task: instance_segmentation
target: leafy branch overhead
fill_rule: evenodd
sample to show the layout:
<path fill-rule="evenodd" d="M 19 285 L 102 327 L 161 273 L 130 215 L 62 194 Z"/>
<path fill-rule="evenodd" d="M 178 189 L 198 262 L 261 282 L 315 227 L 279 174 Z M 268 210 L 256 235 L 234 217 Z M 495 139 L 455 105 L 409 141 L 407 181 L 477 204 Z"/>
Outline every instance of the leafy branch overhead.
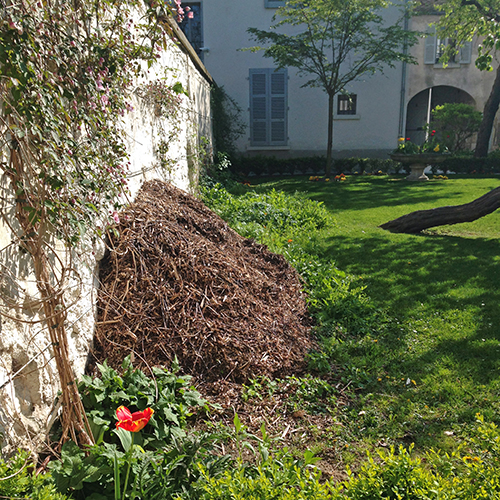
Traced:
<path fill-rule="evenodd" d="M 328 119 L 327 176 L 331 167 L 332 138 L 333 132 L 333 99 L 336 94 L 346 93 L 348 84 L 364 76 L 384 71 L 395 66 L 396 61 L 415 62 L 407 49 L 417 41 L 416 34 L 404 28 L 404 10 L 395 23 L 387 23 L 383 14 L 389 6 L 396 12 L 396 5 L 384 0 L 305 0 L 290 0 L 276 12 L 270 31 L 250 27 L 247 31 L 258 45 L 246 50 L 257 51 L 262 50 L 264 57 L 272 58 L 278 68 L 292 67 L 296 68 L 300 76 L 310 77 L 302 87 L 317 87 L 323 89 L 329 98 Z"/>
<path fill-rule="evenodd" d="M 440 37 L 452 37 L 456 42 L 457 50 L 463 42 L 473 40 L 476 36 L 479 40 L 478 53 L 475 62 L 477 68 L 483 71 L 493 71 L 493 62 L 495 53 L 500 47 L 500 0 L 448 0 L 438 7 L 443 13 L 436 25 L 436 30 Z M 486 157 L 488 152 L 490 139 L 494 122 L 500 103 L 500 68 L 497 65 L 495 79 L 483 109 L 483 117 L 477 138 L 475 152 L 475 157 Z M 444 57 L 449 58 L 453 51 L 449 48 Z"/>

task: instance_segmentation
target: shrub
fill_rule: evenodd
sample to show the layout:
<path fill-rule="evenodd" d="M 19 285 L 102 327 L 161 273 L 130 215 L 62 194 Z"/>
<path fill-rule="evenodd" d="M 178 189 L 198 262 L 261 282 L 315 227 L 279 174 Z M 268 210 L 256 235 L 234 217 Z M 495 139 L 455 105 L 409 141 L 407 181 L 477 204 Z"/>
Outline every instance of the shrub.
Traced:
<path fill-rule="evenodd" d="M 234 469 L 226 471 L 222 477 L 213 478 L 202 468 L 204 480 L 202 500 L 241 500 L 245 499 L 258 500 L 327 500 L 331 498 L 332 489 L 329 483 L 320 481 L 320 474 L 318 470 L 309 468 L 308 459 L 301 463 L 285 452 L 275 456 L 271 456 L 256 466 L 240 466 Z M 314 462 L 316 460 L 309 451 L 304 455 Z"/>
<path fill-rule="evenodd" d="M 230 467 L 230 458 L 226 456 L 220 457 L 211 453 L 213 443 L 215 436 L 203 434 L 187 436 L 181 439 L 174 439 L 170 445 L 146 452 L 138 446 L 133 449 L 129 484 L 133 490 L 125 497 L 130 499 L 169 500 L 173 498 L 198 499 L 201 491 L 200 481 L 202 477 L 200 466 L 213 478 L 219 477 L 225 469 Z M 71 497 L 80 500 L 116 500 L 115 487 L 115 469 L 124 470 L 128 464 L 126 455 L 118 446 L 107 443 L 96 445 L 85 451 L 80 449 L 72 442 L 68 442 L 63 447 L 60 460 L 49 464 L 58 490 L 72 495 Z M 123 474 L 118 477 L 122 491 L 124 485 Z"/>
<path fill-rule="evenodd" d="M 335 159 L 333 164 L 333 168 L 337 174 L 349 172 L 352 172 L 359 163 L 359 158 L 339 158 Z"/>
<path fill-rule="evenodd" d="M 469 141 L 478 130 L 482 119 L 482 113 L 474 109 L 474 107 L 464 103 L 447 103 L 432 110 L 432 121 L 430 126 L 436 130 L 436 138 L 442 149 L 446 148 L 452 152 L 466 149 Z"/>
<path fill-rule="evenodd" d="M 68 498 L 62 494 L 58 493 L 53 482 L 50 474 L 42 474 L 36 475 L 28 452 L 24 451 L 20 451 L 7 462 L 0 458 L 0 498 L 29 498 L 33 500 L 63 500 Z"/>
<path fill-rule="evenodd" d="M 289 195 L 282 192 L 273 190 L 265 194 L 259 194 L 253 191 L 249 191 L 238 197 L 232 195 L 222 185 L 218 184 L 209 189 L 205 188 L 202 193 L 204 201 L 208 206 L 225 220 L 244 237 L 250 237 L 262 240 L 264 233 L 273 232 L 289 239 L 294 233 L 320 229 L 326 226 L 328 219 L 328 213 L 322 204 L 311 200 L 300 194 Z"/>

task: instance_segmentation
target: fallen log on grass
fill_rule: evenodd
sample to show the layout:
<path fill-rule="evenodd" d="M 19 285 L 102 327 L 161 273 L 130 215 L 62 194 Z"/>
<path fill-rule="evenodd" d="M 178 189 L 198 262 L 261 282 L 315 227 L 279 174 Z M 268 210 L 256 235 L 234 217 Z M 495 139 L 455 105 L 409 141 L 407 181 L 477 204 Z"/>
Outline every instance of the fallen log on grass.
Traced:
<path fill-rule="evenodd" d="M 500 208 L 500 186 L 477 199 L 467 204 L 452 206 L 445 206 L 427 210 L 421 210 L 413 212 L 378 226 L 391 232 L 400 233 L 416 234 L 428 228 L 467 222 L 471 222 L 487 215 Z"/>

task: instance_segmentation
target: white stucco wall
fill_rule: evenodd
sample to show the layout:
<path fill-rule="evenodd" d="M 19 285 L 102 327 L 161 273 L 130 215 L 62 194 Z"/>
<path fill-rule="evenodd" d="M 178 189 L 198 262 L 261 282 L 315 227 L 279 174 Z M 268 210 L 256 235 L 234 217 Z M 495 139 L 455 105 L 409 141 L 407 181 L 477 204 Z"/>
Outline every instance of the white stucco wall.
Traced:
<path fill-rule="evenodd" d="M 249 124 L 249 68 L 274 68 L 273 60 L 262 57 L 261 53 L 242 52 L 238 49 L 254 45 L 246 31 L 249 26 L 269 30 L 275 9 L 264 9 L 264 0 L 229 2 L 222 0 L 202 0 L 204 44 L 208 50 L 205 54 L 204 63 L 214 78 L 239 105 L 243 111 L 242 116 L 245 123 Z M 386 73 L 366 77 L 349 85 L 347 90 L 358 95 L 358 112 L 355 118 L 336 117 L 334 128 L 334 149 L 338 155 L 347 156 L 355 153 L 384 155 L 397 145 L 402 65 L 398 63 L 394 69 L 387 68 Z M 327 95 L 319 89 L 301 88 L 308 78 L 298 76 L 294 69 L 288 68 L 288 148 L 250 148 L 249 131 L 237 142 L 238 149 L 243 152 L 278 154 L 283 153 L 296 156 L 325 153 L 327 140 Z M 395 21 L 400 15 L 399 9 L 393 8 L 386 11 L 387 23 Z M 223 36 L 221 36 L 221 22 L 223 22 Z"/>
<path fill-rule="evenodd" d="M 14 201 L 8 179 L 4 176 L 0 181 L 0 208 L 6 219 L 0 219 L 0 297 L 2 310 L 7 316 L 0 316 L 0 446 L 2 453 L 9 453 L 19 446 L 26 446 L 34 450 L 39 449 L 46 431 L 57 411 L 53 406 L 59 389 L 57 373 L 47 333 L 39 322 L 40 306 L 28 256 L 21 254 L 14 240 L 10 226 L 15 227 Z M 158 118 L 136 94 L 132 99 L 133 110 L 124 117 L 127 150 L 130 158 L 129 187 L 132 200 L 144 181 L 153 178 L 166 180 L 187 191 L 195 190 L 198 178 L 197 153 L 203 137 L 209 150 L 212 141 L 211 130 L 210 95 L 211 77 L 181 40 L 180 44 L 171 43 L 143 80 L 137 82 L 137 87 L 148 81 L 163 77 L 169 85 L 180 81 L 189 95 L 182 97 L 179 131 L 170 145 L 168 154 L 174 168 L 164 171 L 160 170 L 157 149 L 160 132 L 171 127 L 167 118 Z M 104 253 L 104 244 L 100 242 L 79 248 L 70 254 L 65 252 L 63 247 L 55 242 L 60 258 L 67 262 L 71 259 L 75 270 L 68 283 L 65 299 L 68 310 L 66 325 L 74 370 L 77 376 L 83 373 L 92 341 L 94 329 L 98 264 Z"/>

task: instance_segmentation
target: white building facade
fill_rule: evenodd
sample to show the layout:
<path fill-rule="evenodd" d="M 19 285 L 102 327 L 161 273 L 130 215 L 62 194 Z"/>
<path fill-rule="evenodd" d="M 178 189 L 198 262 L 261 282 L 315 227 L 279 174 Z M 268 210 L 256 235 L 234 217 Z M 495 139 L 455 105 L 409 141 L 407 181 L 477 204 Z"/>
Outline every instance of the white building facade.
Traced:
<path fill-rule="evenodd" d="M 267 31 L 278 8 L 286 2 L 280 0 L 255 0 L 249 1 L 201 0 L 197 2 L 184 2 L 193 8 L 193 18 L 185 21 L 183 28 L 197 50 L 214 79 L 242 109 L 242 119 L 247 126 L 246 133 L 238 140 L 237 149 L 244 154 L 262 154 L 283 157 L 293 157 L 325 154 L 327 139 L 327 94 L 320 89 L 301 88 L 307 79 L 299 76 L 293 67 L 276 71 L 272 59 L 264 58 L 261 52 L 241 51 L 253 45 L 247 30 L 250 26 Z M 347 101 L 345 96 L 336 96 L 333 147 L 335 157 L 355 156 L 387 158 L 387 154 L 396 147 L 398 137 L 409 136 L 418 143 L 423 140 L 422 128 L 429 116 L 429 107 L 446 102 L 467 102 L 482 110 L 493 81 L 493 74 L 476 70 L 474 62 L 477 51 L 477 42 L 466 45 L 454 61 L 445 68 L 436 60 L 445 41 L 437 40 L 432 34 L 431 23 L 439 19 L 439 15 L 433 8 L 433 1 L 429 0 L 407 23 L 408 28 L 431 34 L 409 50 L 419 63 L 415 65 L 397 63 L 394 68 L 387 67 L 384 72 L 364 77 L 350 84 L 346 90 L 352 97 Z M 387 24 L 396 23 L 402 16 L 402 9 L 394 6 L 384 11 Z"/>

